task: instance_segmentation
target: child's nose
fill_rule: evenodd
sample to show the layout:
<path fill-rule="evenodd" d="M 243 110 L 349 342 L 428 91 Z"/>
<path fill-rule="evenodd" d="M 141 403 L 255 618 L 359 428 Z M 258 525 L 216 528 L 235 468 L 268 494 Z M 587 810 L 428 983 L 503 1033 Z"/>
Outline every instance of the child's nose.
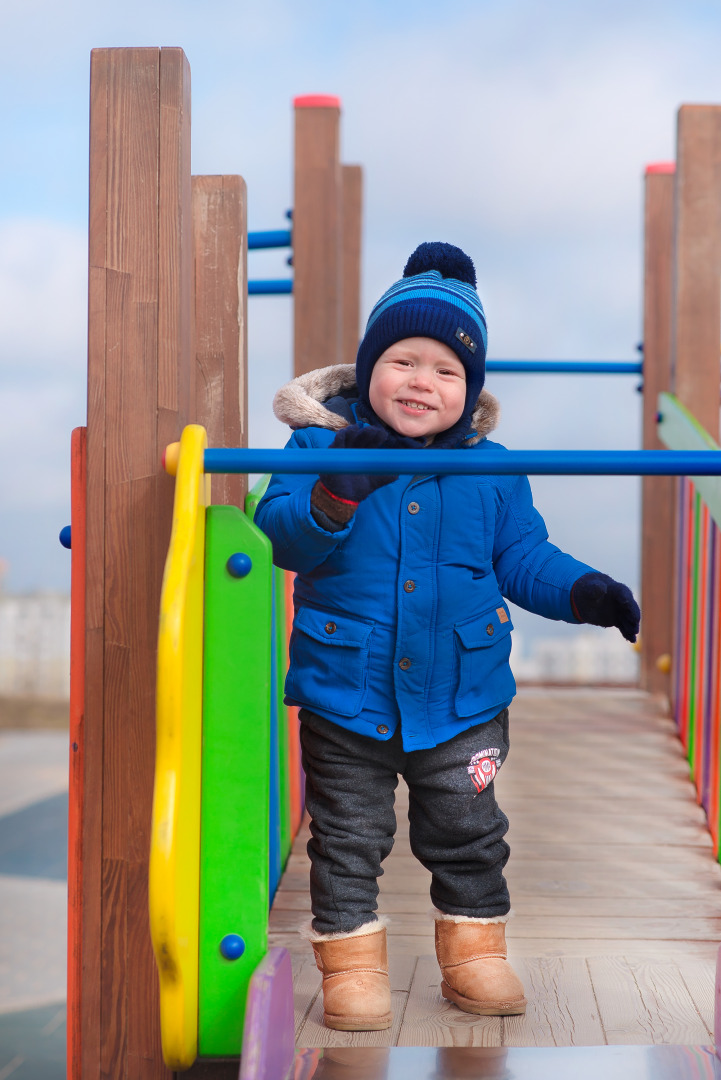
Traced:
<path fill-rule="evenodd" d="M 430 373 L 416 369 L 413 373 L 411 381 L 411 384 L 419 388 L 430 389 L 432 386 L 432 377 Z"/>

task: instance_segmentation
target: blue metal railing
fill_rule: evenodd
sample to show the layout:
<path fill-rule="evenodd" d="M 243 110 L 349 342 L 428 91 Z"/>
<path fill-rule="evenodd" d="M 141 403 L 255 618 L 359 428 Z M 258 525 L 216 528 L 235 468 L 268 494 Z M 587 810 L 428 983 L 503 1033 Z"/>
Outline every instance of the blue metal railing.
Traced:
<path fill-rule="evenodd" d="M 506 373 L 612 374 L 628 374 L 641 375 L 643 371 L 642 361 L 587 361 L 573 360 L 569 361 L 549 360 L 526 360 L 506 359 L 504 360 L 486 360 L 486 368 L 487 372 Z"/>
<path fill-rule="evenodd" d="M 256 231 L 248 233 L 248 250 L 281 248 L 291 246 L 291 230 L 268 230 L 266 231 Z"/>
<path fill-rule="evenodd" d="M 285 279 L 251 280 L 248 281 L 248 295 L 272 295 L 291 294 L 293 291 L 293 282 L 291 278 Z"/>
<path fill-rule="evenodd" d="M 206 473 L 285 473 L 316 475 L 321 472 L 415 475 L 486 475 L 490 474 L 523 475 L 721 475 L 721 451 L 676 451 L 656 450 L 634 451 L 489 451 L 466 453 L 450 450 L 341 450 L 207 449 L 204 460 Z"/>

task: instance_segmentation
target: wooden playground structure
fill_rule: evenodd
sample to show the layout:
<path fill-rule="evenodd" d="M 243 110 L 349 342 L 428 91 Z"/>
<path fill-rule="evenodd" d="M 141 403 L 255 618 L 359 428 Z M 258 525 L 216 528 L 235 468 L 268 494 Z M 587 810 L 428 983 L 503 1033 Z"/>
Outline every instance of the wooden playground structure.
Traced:
<path fill-rule="evenodd" d="M 216 587 L 196 564 L 196 700 L 202 701 L 202 603 L 224 612 L 205 642 L 207 664 L 226 665 L 217 626 L 248 633 L 255 703 L 231 702 L 249 724 L 234 749 L 227 724 L 201 782 L 217 794 L 203 828 L 216 847 L 198 863 L 217 905 L 200 937 L 201 981 L 218 988 L 200 993 L 200 1043 L 185 1035 L 187 1077 L 237 1077 L 248 978 L 213 938 L 228 897 L 233 933 L 251 905 L 253 931 L 244 940 L 246 969 L 276 945 L 290 950 L 294 975 L 299 1079 L 320 1070 L 323 1047 L 600 1047 L 633 1043 L 689 1049 L 663 1075 L 713 1076 L 713 965 L 721 933 L 719 843 L 721 680 L 721 478 L 643 477 L 641 688 L 637 691 L 524 692 L 513 709 L 514 745 L 499 797 L 513 807 L 509 880 L 517 916 L 510 926 L 511 949 L 533 998 L 527 1018 L 470 1018 L 441 1002 L 432 952 L 425 871 L 411 863 L 402 827 L 382 883 L 381 908 L 395 918 L 390 943 L 396 1023 L 389 1032 L 342 1034 L 318 1024 L 318 974 L 295 928 L 307 918 L 308 900 L 296 715 L 281 704 L 290 601 L 288 576 L 273 568 L 250 523 L 255 499 L 241 474 L 205 476 L 197 438 L 194 496 L 207 517 L 201 552 L 216 551 L 223 567 L 239 535 L 254 543 L 252 575 L 238 575 L 239 590 L 266 576 L 240 619 L 227 581 Z M 68 982 L 68 1078 L 165 1078 L 168 1041 L 148 912 L 156 753 L 156 683 L 161 590 L 173 519 L 174 480 L 160 466 L 165 448 L 204 427 L 209 447 L 247 447 L 248 239 L 245 184 L 240 176 L 190 176 L 190 71 L 182 49 L 95 49 L 91 63 L 88 426 L 73 433 L 71 749 Z M 721 106 L 681 106 L 676 163 L 648 167 L 645 178 L 644 449 L 714 450 L 719 440 L 719 328 L 721 324 Z M 354 359 L 359 333 L 362 170 L 340 164 L 340 101 L 313 95 L 295 100 L 295 175 L 292 226 L 295 373 Z M 210 754 L 204 702 L 185 757 L 196 764 L 190 786 L 200 787 L 200 753 Z M 264 759 L 270 771 L 252 793 L 270 799 L 270 836 L 260 825 L 267 806 L 242 790 Z M 271 1080 L 270 1069 L 243 1053 L 241 1078 Z M 205 1035 L 229 1007 L 239 1000 L 231 1035 Z M 246 826 L 245 840 L 223 816 L 226 797 Z M 197 1024 L 197 949 L 195 995 L 181 1001 L 191 1027 Z M 437 1076 L 504 1075 L 466 1071 L 458 1059 Z M 151 878 L 151 891 L 168 900 L 168 878 Z M 199 818 L 182 830 L 199 851 Z M 374 1058 L 367 1075 L 382 1077 L 385 1058 Z M 180 920 L 198 923 L 192 901 Z M 240 861 L 232 845 L 252 845 Z M 699 1071 L 678 1071 L 692 1057 Z M 214 706 L 221 721 L 229 698 Z"/>

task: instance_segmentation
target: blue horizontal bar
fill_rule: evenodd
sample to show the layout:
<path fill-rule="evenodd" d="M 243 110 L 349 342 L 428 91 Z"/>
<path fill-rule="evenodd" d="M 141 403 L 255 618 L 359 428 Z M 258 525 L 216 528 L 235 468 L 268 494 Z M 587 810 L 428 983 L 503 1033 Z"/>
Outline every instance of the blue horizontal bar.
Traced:
<path fill-rule="evenodd" d="M 641 375 L 643 370 L 642 362 L 594 361 L 522 360 L 510 359 L 506 360 L 486 360 L 486 370 L 490 372 L 505 373 L 545 373 L 588 374 L 630 374 Z"/>
<path fill-rule="evenodd" d="M 668 450 L 620 451 L 490 451 L 472 452 L 455 450 L 347 450 L 207 449 L 204 460 L 206 473 L 284 473 L 316 475 L 320 472 L 417 475 L 486 475 L 493 474 L 516 475 L 721 475 L 721 451 L 672 451 Z"/>
<path fill-rule="evenodd" d="M 248 233 L 248 250 L 279 248 L 291 246 L 291 230 L 271 230 L 269 231 L 256 231 Z"/>
<path fill-rule="evenodd" d="M 289 278 L 287 279 L 253 280 L 248 280 L 248 295 L 268 295 L 291 294 L 293 291 L 293 280 Z"/>

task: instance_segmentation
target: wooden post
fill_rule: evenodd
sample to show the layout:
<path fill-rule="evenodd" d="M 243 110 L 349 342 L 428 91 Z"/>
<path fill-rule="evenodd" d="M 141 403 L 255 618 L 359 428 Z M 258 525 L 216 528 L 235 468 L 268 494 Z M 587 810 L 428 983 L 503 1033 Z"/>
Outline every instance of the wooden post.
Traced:
<path fill-rule="evenodd" d="M 672 341 L 672 384 L 674 392 L 715 440 L 719 439 L 721 291 L 721 106 L 684 105 L 679 109 L 676 190 L 676 226 L 674 260 L 674 323 Z"/>
<path fill-rule="evenodd" d="M 361 239 L 362 227 L 362 166 L 344 164 L 341 168 L 342 183 L 342 339 L 341 362 L 354 365 L 360 338 Z"/>
<path fill-rule="evenodd" d="M 135 1076 L 146 1080 L 170 1076 L 162 1061 L 158 1024 L 157 979 L 148 926 L 148 857 L 155 745 L 155 673 L 159 595 L 170 526 L 174 482 L 160 469 L 161 452 L 189 420 L 193 394 L 192 305 L 192 226 L 190 166 L 190 73 L 182 49 L 130 48 L 94 50 L 91 67 L 86 587 L 85 703 L 82 968 L 80 1046 L 72 1078 Z"/>
<path fill-rule="evenodd" d="M 240 176 L 199 176 L 192 179 L 195 267 L 195 340 L 196 360 L 194 417 L 207 430 L 209 447 L 247 447 L 247 199 L 245 182 Z M 212 503 L 243 506 L 247 485 L 246 475 L 226 475 L 212 477 Z"/>
<path fill-rule="evenodd" d="M 671 388 L 671 322 L 674 203 L 674 162 L 647 166 L 645 182 L 644 329 L 643 376 L 643 449 L 663 449 L 656 432 L 658 394 Z M 675 478 L 646 476 L 642 482 L 642 527 L 641 606 L 643 621 L 641 633 L 641 687 L 649 692 L 669 694 L 669 670 L 662 658 L 671 656 L 673 642 L 673 601 L 675 510 Z"/>
<path fill-rule="evenodd" d="M 327 365 L 339 363 L 342 357 L 341 231 L 342 189 L 339 151 L 340 98 L 312 95 L 295 98 L 295 174 L 293 215 L 294 367 L 296 375 Z"/>

